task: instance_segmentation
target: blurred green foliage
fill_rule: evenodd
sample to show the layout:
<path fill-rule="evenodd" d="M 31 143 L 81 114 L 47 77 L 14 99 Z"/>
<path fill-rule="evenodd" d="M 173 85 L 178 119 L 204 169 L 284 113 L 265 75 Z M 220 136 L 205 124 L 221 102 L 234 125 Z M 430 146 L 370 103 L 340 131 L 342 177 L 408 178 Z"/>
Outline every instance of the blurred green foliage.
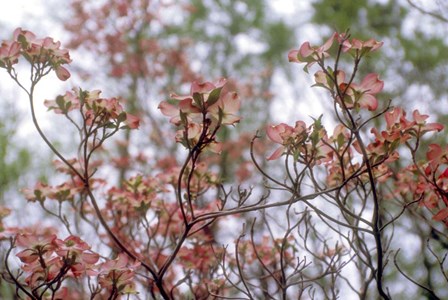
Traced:
<path fill-rule="evenodd" d="M 19 123 L 16 116 L 11 114 L 3 113 L 0 122 L 0 204 L 5 204 L 4 193 L 11 188 L 17 188 L 17 184 L 20 177 L 25 174 L 27 169 L 30 165 L 31 159 L 31 155 L 28 149 L 17 144 L 14 139 L 15 129 Z M 1 109 L 4 112 L 9 110 L 5 109 Z M 0 105 L 4 107 L 4 104 Z"/>

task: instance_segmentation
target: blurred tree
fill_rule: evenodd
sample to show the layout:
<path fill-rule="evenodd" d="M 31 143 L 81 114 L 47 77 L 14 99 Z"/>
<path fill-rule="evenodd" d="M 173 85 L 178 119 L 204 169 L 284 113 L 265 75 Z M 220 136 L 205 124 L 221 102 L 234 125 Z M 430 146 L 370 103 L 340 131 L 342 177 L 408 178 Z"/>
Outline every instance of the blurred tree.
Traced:
<path fill-rule="evenodd" d="M 66 20 L 65 27 L 71 34 L 70 48 L 78 48 L 86 63 L 93 59 L 95 64 L 87 63 L 80 67 L 91 82 L 98 82 L 98 69 L 105 70 L 108 76 L 102 82 L 111 87 L 110 92 L 119 95 L 126 99 L 129 112 L 139 114 L 145 124 L 137 135 L 144 134 L 151 137 L 152 144 L 167 146 L 164 133 L 166 122 L 160 121 L 160 114 L 155 109 L 160 100 L 173 92 L 181 94 L 188 92 L 179 88 L 194 80 L 213 80 L 223 77 L 228 77 L 236 87 L 243 101 L 243 111 L 251 111 L 239 130 L 253 133 L 269 120 L 272 78 L 275 70 L 280 70 L 287 64 L 286 53 L 291 46 L 290 39 L 294 30 L 284 23 L 278 15 L 272 14 L 267 1 L 225 1 L 221 0 L 205 1 L 184 1 L 167 4 L 159 1 L 139 0 L 127 1 L 119 0 L 98 2 L 74 0 L 70 2 L 70 16 Z M 116 163 L 123 167 L 119 178 L 120 183 L 125 177 L 126 172 L 136 167 L 128 164 L 132 145 L 136 146 L 142 139 L 134 137 L 128 131 L 120 145 L 120 154 L 121 160 Z M 235 161 L 229 161 L 225 150 L 220 163 L 222 176 L 226 177 L 229 169 L 237 165 L 244 166 L 241 155 L 234 154 Z M 162 157 L 175 151 L 172 147 L 169 152 L 149 152 L 152 157 Z M 220 137 L 223 141 L 230 139 L 229 132 L 225 130 Z M 141 145 L 141 149 L 149 149 L 148 145 Z M 88 59 L 87 51 L 92 55 Z"/>
<path fill-rule="evenodd" d="M 13 141 L 13 137 L 16 133 L 16 131 L 18 122 L 16 113 L 11 113 L 11 106 L 7 107 L 7 105 L 2 105 L 3 107 L 0 119 L 0 205 L 5 203 L 5 193 L 12 187 L 17 188 L 18 184 L 18 180 L 26 171 L 30 163 L 30 153 L 25 147 L 21 147 Z"/>
<path fill-rule="evenodd" d="M 8 204 L 17 195 L 20 178 L 24 176 L 29 168 L 30 164 L 30 153 L 26 147 L 22 147 L 18 145 L 15 135 L 19 122 L 13 106 L 7 101 L 0 101 L 0 209 Z M 11 286 L 3 284 L 0 278 L 0 298 L 7 299 L 13 297 L 13 289 Z M 4 252 L 0 246 L 0 260 L 4 261 Z M 2 225 L 0 220 L 0 231 L 2 231 Z"/>

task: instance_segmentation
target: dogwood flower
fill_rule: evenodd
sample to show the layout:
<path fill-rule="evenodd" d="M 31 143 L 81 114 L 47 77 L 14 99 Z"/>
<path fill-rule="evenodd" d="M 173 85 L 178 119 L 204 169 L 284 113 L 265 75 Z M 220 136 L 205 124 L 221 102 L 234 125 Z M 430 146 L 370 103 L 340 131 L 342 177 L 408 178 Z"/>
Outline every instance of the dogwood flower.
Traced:
<path fill-rule="evenodd" d="M 326 57 L 329 57 L 329 53 L 327 52 L 333 44 L 334 40 L 338 37 L 338 33 L 334 33 L 322 46 L 311 46 L 309 42 L 306 42 L 301 45 L 299 49 L 289 51 L 288 58 L 289 62 L 306 63 L 304 69 L 307 73 L 309 67 L 318 61 L 322 60 Z"/>
<path fill-rule="evenodd" d="M 133 284 L 133 280 L 136 269 L 141 265 L 138 263 L 129 264 L 127 254 L 120 253 L 117 258 L 113 260 L 109 260 L 103 263 L 100 267 L 98 278 L 98 283 L 104 288 L 111 289 L 115 289 L 119 291 L 123 290 L 128 286 Z"/>
<path fill-rule="evenodd" d="M 372 38 L 366 41 L 364 41 L 354 38 L 350 41 L 350 40 L 346 38 L 345 34 L 341 34 L 338 39 L 341 44 L 342 41 L 342 49 L 344 52 L 348 52 L 353 50 L 358 51 L 371 52 L 375 51 L 381 47 L 382 47 L 383 43 L 384 42 L 379 42 Z"/>
<path fill-rule="evenodd" d="M 29 31 L 18 28 L 13 32 L 13 41 L 10 45 L 9 50 L 9 56 L 0 63 L 0 66 L 10 63 L 12 58 L 13 58 L 12 62 L 16 62 L 17 58 L 17 43 L 20 47 L 20 54 L 32 64 L 41 64 L 37 69 L 43 69 L 46 67 L 50 67 L 55 71 L 58 78 L 63 81 L 67 80 L 70 76 L 69 71 L 61 65 L 68 64 L 71 62 L 70 56 L 68 50 L 61 48 L 61 42 L 55 42 L 52 38 L 48 37 L 41 39 L 36 38 L 35 34 Z M 0 61 L 2 61 L 1 54 L 0 55 Z M 4 53 L 7 50 L 3 50 Z"/>
<path fill-rule="evenodd" d="M 279 158 L 289 148 L 299 144 L 305 141 L 308 135 L 306 125 L 303 121 L 297 121 L 294 128 L 284 123 L 279 124 L 274 126 L 269 126 L 266 131 L 267 135 L 272 141 L 281 145 L 266 159 L 269 160 L 274 160 Z"/>
<path fill-rule="evenodd" d="M 232 125 L 240 121 L 240 117 L 236 114 L 240 107 L 240 102 L 237 93 L 228 91 L 225 79 L 221 79 L 214 83 L 208 82 L 199 83 L 195 81 L 191 84 L 190 95 L 185 96 L 171 95 L 172 100 L 168 101 L 162 101 L 158 107 L 164 115 L 170 117 L 170 122 L 176 126 L 180 127 L 176 134 L 176 141 L 182 144 L 189 149 L 194 149 L 199 146 L 197 149 L 208 149 L 219 154 L 223 146 L 215 140 L 216 134 L 219 128 L 223 125 Z"/>

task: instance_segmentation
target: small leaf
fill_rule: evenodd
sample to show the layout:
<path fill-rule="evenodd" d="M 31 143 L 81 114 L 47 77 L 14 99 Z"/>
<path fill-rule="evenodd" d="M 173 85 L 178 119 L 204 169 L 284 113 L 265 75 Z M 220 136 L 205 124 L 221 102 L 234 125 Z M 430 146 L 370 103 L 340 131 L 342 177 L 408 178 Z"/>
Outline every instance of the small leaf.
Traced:
<path fill-rule="evenodd" d="M 72 102 L 70 101 L 66 103 L 65 108 L 65 110 L 67 113 L 72 105 Z"/>
<path fill-rule="evenodd" d="M 65 105 L 65 100 L 63 96 L 59 95 L 58 95 L 55 100 L 55 101 L 59 108 L 63 109 L 64 111 Z"/>
<path fill-rule="evenodd" d="M 27 48 L 28 47 L 28 43 L 25 36 L 23 34 L 19 34 L 18 38 L 17 39 L 18 42 L 21 43 L 23 48 Z"/>
<path fill-rule="evenodd" d="M 193 100 L 196 105 L 200 108 L 202 109 L 203 107 L 203 95 L 198 93 L 193 93 Z"/>
<path fill-rule="evenodd" d="M 180 111 L 180 115 L 178 116 L 180 116 L 181 124 L 186 125 L 188 124 L 187 115 L 187 114 L 182 111 Z"/>
<path fill-rule="evenodd" d="M 120 123 L 124 122 L 126 120 L 127 116 L 126 112 L 122 112 L 118 115 L 117 120 L 117 122 Z"/>
<path fill-rule="evenodd" d="M 209 94 L 207 101 L 208 106 L 210 106 L 216 103 L 219 99 L 222 88 L 223 87 L 215 89 Z"/>
<path fill-rule="evenodd" d="M 344 145 L 345 141 L 345 136 L 343 134 L 339 134 L 337 138 L 337 144 L 338 148 L 340 148 Z"/>
<path fill-rule="evenodd" d="M 106 123 L 101 127 L 104 127 L 110 129 L 114 129 L 118 127 L 117 124 L 116 124 L 112 122 L 108 122 Z"/>

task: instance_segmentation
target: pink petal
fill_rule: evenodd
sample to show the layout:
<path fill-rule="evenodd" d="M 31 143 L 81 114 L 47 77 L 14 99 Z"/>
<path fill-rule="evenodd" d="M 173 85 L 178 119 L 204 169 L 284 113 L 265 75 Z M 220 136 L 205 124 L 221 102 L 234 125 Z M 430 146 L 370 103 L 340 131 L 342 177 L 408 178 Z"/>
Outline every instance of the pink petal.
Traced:
<path fill-rule="evenodd" d="M 282 146 L 278 148 L 268 157 L 267 156 L 267 160 L 275 160 L 282 156 L 282 153 L 283 155 L 285 149 L 287 149 L 283 146 Z"/>
<path fill-rule="evenodd" d="M 204 93 L 208 93 L 215 89 L 215 85 L 213 83 L 209 82 L 199 83 L 196 81 L 194 81 L 191 85 L 190 94 L 192 95 L 195 93 L 199 93 L 203 94 Z"/>
<path fill-rule="evenodd" d="M 317 71 L 314 75 L 315 81 L 317 84 L 321 84 L 328 87 L 327 76 L 324 71 L 319 70 L 321 71 Z"/>
<path fill-rule="evenodd" d="M 128 113 L 126 113 L 126 117 L 125 124 L 131 129 L 135 129 L 139 127 L 140 123 L 140 119 L 138 117 Z"/>
<path fill-rule="evenodd" d="M 418 110 L 414 110 L 413 113 L 413 117 L 417 124 L 424 124 L 426 119 L 430 116 L 426 115 L 421 115 L 419 111 Z"/>
<path fill-rule="evenodd" d="M 173 99 L 180 100 L 191 99 L 191 96 L 190 95 L 186 96 L 181 96 L 174 93 L 173 93 L 169 95 L 171 96 L 170 97 Z"/>
<path fill-rule="evenodd" d="M 446 219 L 447 217 L 448 219 L 448 208 L 444 208 L 440 210 L 437 214 L 433 216 L 433 220 L 437 221 L 441 221 Z"/>
<path fill-rule="evenodd" d="M 403 111 L 401 108 L 397 107 L 389 111 L 385 114 L 386 124 L 387 122 L 387 127 L 390 128 L 394 125 L 400 123 L 400 120 L 403 115 Z"/>
<path fill-rule="evenodd" d="M 349 51 L 352 47 L 352 45 L 348 39 L 346 40 L 344 40 L 342 44 L 342 51 L 345 52 Z"/>
<path fill-rule="evenodd" d="M 231 93 L 227 93 L 220 99 L 222 100 L 218 102 L 224 111 L 224 113 L 235 113 L 239 111 L 241 104 L 237 93 L 235 92 L 229 92 Z"/>
<path fill-rule="evenodd" d="M 291 62 L 295 62 L 300 63 L 300 60 L 298 58 L 299 50 L 290 50 L 288 54 L 288 61 Z"/>
<path fill-rule="evenodd" d="M 221 78 L 219 79 L 214 83 L 215 87 L 216 88 L 220 88 L 224 86 L 227 82 L 227 79 L 225 78 Z"/>
<path fill-rule="evenodd" d="M 372 111 L 376 110 L 378 106 L 378 102 L 376 98 L 373 96 L 369 94 L 363 94 L 359 100 L 359 103 L 360 107 L 365 108 L 366 108 L 371 111 Z"/>
<path fill-rule="evenodd" d="M 269 138 L 274 142 L 281 144 L 283 144 L 283 139 L 280 134 L 280 133 L 285 131 L 285 126 L 287 126 L 286 124 L 282 123 L 281 124 L 274 126 L 268 126 L 266 130 L 266 132 Z"/>
<path fill-rule="evenodd" d="M 423 128 L 424 131 L 437 131 L 439 132 L 444 129 L 444 125 L 443 125 L 439 123 L 427 123 Z"/>
<path fill-rule="evenodd" d="M 170 104 L 166 101 L 162 101 L 159 105 L 158 108 L 162 113 L 162 114 L 166 116 L 173 117 L 179 114 L 179 109 L 175 106 Z"/>
<path fill-rule="evenodd" d="M 71 75 L 67 69 L 61 66 L 58 66 L 55 70 L 57 77 L 62 81 L 66 81 Z"/>
<path fill-rule="evenodd" d="M 429 150 L 427 153 L 427 159 L 431 161 L 434 160 L 438 159 L 442 154 L 442 148 L 440 145 L 436 144 L 430 144 L 429 146 Z"/>
<path fill-rule="evenodd" d="M 322 45 L 320 49 L 324 51 L 326 51 L 331 48 L 332 44 L 333 44 L 334 40 L 338 35 L 336 32 L 323 44 L 325 45 Z"/>
<path fill-rule="evenodd" d="M 368 47 L 371 48 L 370 51 L 374 51 L 380 48 L 383 44 L 383 42 L 379 42 L 373 39 L 369 39 L 368 41 L 364 42 L 364 47 Z"/>
<path fill-rule="evenodd" d="M 227 125 L 231 125 L 237 123 L 241 120 L 241 117 L 235 115 L 229 114 L 225 114 L 221 122 L 222 124 Z"/>
<path fill-rule="evenodd" d="M 193 104 L 193 99 L 191 98 L 187 98 L 185 99 L 180 101 L 179 104 L 179 110 L 185 113 L 200 113 L 201 111 L 198 107 Z"/>
<path fill-rule="evenodd" d="M 383 89 L 384 85 L 384 81 L 379 80 L 378 74 L 374 73 L 370 73 L 363 79 L 361 84 L 360 87 L 362 91 L 366 91 L 371 94 L 375 94 L 379 92 Z"/>
<path fill-rule="evenodd" d="M 99 254 L 94 252 L 88 253 L 90 252 L 83 252 L 82 254 L 82 258 L 83 262 L 87 263 L 88 264 L 95 264 L 99 259 Z"/>
<path fill-rule="evenodd" d="M 307 57 L 311 55 L 315 50 L 312 48 L 311 47 L 309 42 L 306 42 L 302 44 L 299 50 L 299 53 L 301 57 Z"/>
<path fill-rule="evenodd" d="M 345 72 L 341 70 L 337 70 L 336 73 L 336 79 L 338 84 L 345 83 Z"/>

